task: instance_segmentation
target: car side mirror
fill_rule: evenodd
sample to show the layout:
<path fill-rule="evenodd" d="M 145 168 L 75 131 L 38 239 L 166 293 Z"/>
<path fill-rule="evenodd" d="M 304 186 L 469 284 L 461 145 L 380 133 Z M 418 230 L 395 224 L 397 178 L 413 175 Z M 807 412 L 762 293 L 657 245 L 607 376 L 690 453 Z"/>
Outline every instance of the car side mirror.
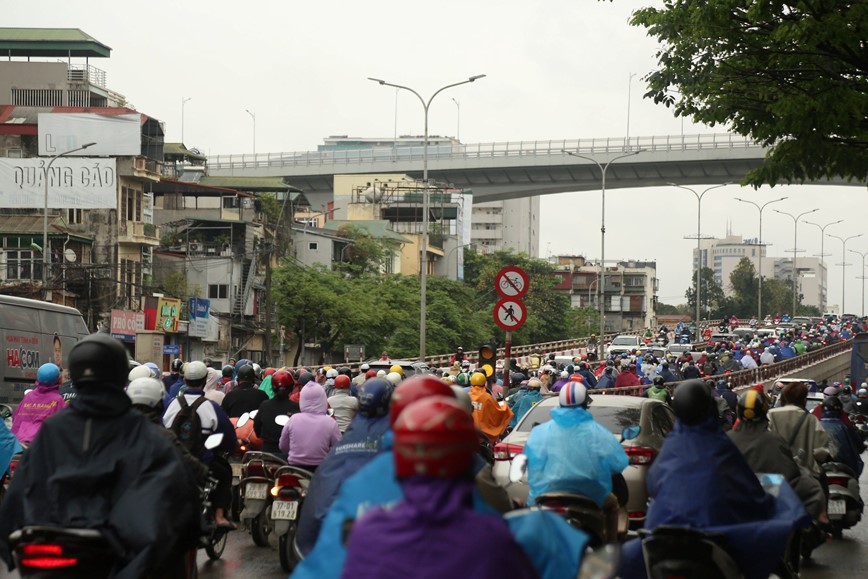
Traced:
<path fill-rule="evenodd" d="M 522 480 L 525 476 L 527 472 L 527 456 L 524 454 L 519 454 L 513 458 L 509 471 L 509 479 L 511 483 L 516 483 Z"/>
<path fill-rule="evenodd" d="M 291 416 L 284 414 L 275 417 L 275 423 L 281 426 L 285 426 L 288 422 Z"/>
<path fill-rule="evenodd" d="M 632 440 L 638 437 L 641 431 L 641 427 L 638 425 L 634 425 L 624 429 L 622 432 L 622 440 Z"/>

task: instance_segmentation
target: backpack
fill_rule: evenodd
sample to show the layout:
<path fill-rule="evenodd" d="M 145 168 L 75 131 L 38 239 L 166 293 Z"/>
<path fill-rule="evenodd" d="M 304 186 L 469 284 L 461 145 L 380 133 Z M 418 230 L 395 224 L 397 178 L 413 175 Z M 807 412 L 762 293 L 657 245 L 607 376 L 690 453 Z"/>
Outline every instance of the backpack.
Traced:
<path fill-rule="evenodd" d="M 202 439 L 202 429 L 201 420 L 198 414 L 198 407 L 208 400 L 203 396 L 198 397 L 192 405 L 187 403 L 186 397 L 182 395 L 177 398 L 180 405 L 180 409 L 174 419 L 171 429 L 175 434 L 182 445 L 186 447 L 194 456 L 198 456 L 204 446 Z"/>

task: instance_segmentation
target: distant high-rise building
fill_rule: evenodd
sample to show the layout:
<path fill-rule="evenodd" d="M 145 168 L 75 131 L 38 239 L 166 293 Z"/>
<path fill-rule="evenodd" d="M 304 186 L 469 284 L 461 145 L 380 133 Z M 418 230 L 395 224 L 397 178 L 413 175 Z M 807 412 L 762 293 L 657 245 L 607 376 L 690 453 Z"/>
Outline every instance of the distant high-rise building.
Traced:
<path fill-rule="evenodd" d="M 539 250 L 539 219 L 540 207 L 539 196 L 474 204 L 472 210 L 471 241 L 479 252 L 490 252 L 507 249 L 525 253 L 537 258 Z"/>

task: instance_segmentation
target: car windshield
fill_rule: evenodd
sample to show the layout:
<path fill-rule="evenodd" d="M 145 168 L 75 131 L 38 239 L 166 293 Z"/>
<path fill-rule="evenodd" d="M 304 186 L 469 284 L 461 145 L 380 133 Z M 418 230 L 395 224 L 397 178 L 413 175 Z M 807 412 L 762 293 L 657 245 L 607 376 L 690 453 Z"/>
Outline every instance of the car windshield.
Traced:
<path fill-rule="evenodd" d="M 632 337 L 617 337 L 613 340 L 612 345 L 636 345 L 636 338 Z"/>
<path fill-rule="evenodd" d="M 592 404 L 589 409 L 595 421 L 614 434 L 620 435 L 624 429 L 640 423 L 640 409 L 636 407 L 596 406 Z M 558 408 L 558 405 L 544 405 L 538 404 L 530 410 L 516 430 L 520 432 L 530 432 L 533 427 L 551 420 L 550 414 L 553 408 Z"/>

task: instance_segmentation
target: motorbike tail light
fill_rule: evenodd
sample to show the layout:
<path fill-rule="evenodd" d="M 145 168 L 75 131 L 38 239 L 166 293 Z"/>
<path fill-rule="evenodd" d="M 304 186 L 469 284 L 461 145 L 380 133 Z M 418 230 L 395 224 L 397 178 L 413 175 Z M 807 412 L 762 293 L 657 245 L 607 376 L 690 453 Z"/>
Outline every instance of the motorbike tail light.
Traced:
<path fill-rule="evenodd" d="M 20 562 L 23 567 L 42 569 L 49 569 L 74 566 L 78 564 L 78 559 L 74 557 L 63 557 L 63 546 L 55 544 L 29 544 L 23 546 L 21 550 L 23 556 Z"/>
<path fill-rule="evenodd" d="M 540 507 L 545 510 L 551 511 L 562 515 L 568 511 L 569 505 L 568 503 L 563 502 L 556 500 L 548 500 L 543 502 L 538 503 Z"/>
<path fill-rule="evenodd" d="M 248 449 L 246 445 L 242 444 L 240 444 L 239 449 L 240 452 L 243 453 L 247 451 Z"/>
<path fill-rule="evenodd" d="M 290 474 L 284 474 L 279 476 L 276 482 L 276 487 L 301 487 L 298 476 Z"/>
<path fill-rule="evenodd" d="M 628 512 L 628 518 L 631 519 L 642 519 L 646 517 L 646 512 L 642 511 L 635 511 L 631 512 Z"/>
<path fill-rule="evenodd" d="M 519 445 L 504 443 L 499 443 L 495 445 L 493 450 L 494 460 L 499 461 L 505 461 L 510 460 L 523 452 L 523 446 Z"/>
<path fill-rule="evenodd" d="M 827 479 L 828 485 L 835 485 L 840 486 L 847 487 L 849 482 L 847 477 L 828 476 Z"/>
<path fill-rule="evenodd" d="M 624 449 L 629 459 L 629 464 L 634 465 L 647 465 L 651 464 L 656 456 L 657 452 L 654 448 L 637 446 L 635 447 L 625 447 Z"/>
<path fill-rule="evenodd" d="M 63 555 L 63 550 L 61 546 L 56 544 L 29 544 L 22 547 L 22 552 L 24 556 L 43 555 Z"/>
<path fill-rule="evenodd" d="M 265 467 L 263 463 L 258 461 L 251 461 L 246 464 L 245 471 L 245 476 L 250 477 L 268 477 Z"/>

